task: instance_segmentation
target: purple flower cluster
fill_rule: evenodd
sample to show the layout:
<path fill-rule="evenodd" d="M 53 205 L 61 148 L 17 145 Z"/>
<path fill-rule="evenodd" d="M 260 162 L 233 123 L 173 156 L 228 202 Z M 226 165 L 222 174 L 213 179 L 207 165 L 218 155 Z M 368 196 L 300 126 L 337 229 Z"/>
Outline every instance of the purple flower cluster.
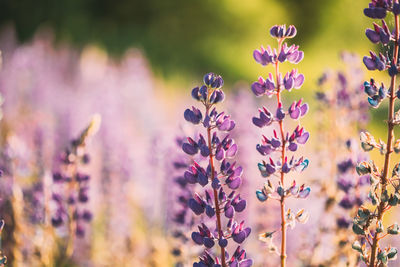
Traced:
<path fill-rule="evenodd" d="M 193 264 L 194 267 L 243 266 L 251 266 L 254 261 L 246 258 L 246 253 L 240 246 L 249 235 L 251 231 L 250 227 L 245 227 L 244 221 L 239 222 L 235 221 L 235 214 L 243 211 L 246 207 L 246 201 L 235 191 L 241 186 L 243 169 L 235 162 L 228 161 L 236 156 L 238 148 L 233 139 L 226 133 L 222 138 L 217 133 L 230 132 L 235 126 L 235 122 L 224 112 L 216 112 L 215 104 L 223 101 L 225 96 L 222 90 L 223 80 L 219 75 L 209 73 L 204 76 L 204 86 L 192 89 L 192 97 L 203 104 L 205 109 L 204 115 L 199 109 L 193 107 L 184 111 L 184 118 L 189 122 L 202 125 L 206 130 L 206 138 L 201 133 L 196 140 L 189 137 L 182 145 L 183 151 L 192 156 L 199 153 L 201 157 L 208 159 L 208 166 L 204 167 L 194 160 L 183 176 L 189 184 L 199 184 L 205 188 L 203 193 L 195 193 L 188 201 L 188 207 L 198 216 L 205 214 L 210 222 L 214 222 L 211 228 L 204 220 L 192 234 L 192 239 L 196 244 L 205 246 L 204 254 L 200 257 L 200 261 Z M 229 238 L 239 245 L 231 257 L 226 250 Z M 214 256 L 210 250 L 216 245 L 220 248 L 220 256 Z"/>
<path fill-rule="evenodd" d="M 369 184 L 369 175 L 364 175 L 360 177 L 353 177 L 356 175 L 355 172 L 356 162 L 362 160 L 366 160 L 365 156 L 362 152 L 356 151 L 354 146 L 352 145 L 352 141 L 348 140 L 346 143 L 348 150 L 349 148 L 350 153 L 349 157 L 344 159 L 337 163 L 337 188 L 344 193 L 340 198 L 338 204 L 342 209 L 347 210 L 352 210 L 359 207 L 363 204 L 366 199 L 366 197 L 362 191 L 360 190 L 362 186 Z M 343 228 L 347 229 L 350 225 L 351 221 L 344 216 L 340 216 L 342 217 L 337 218 L 337 225 L 339 228 Z"/>
<path fill-rule="evenodd" d="M 53 179 L 55 190 L 53 190 L 52 199 L 55 204 L 56 208 L 51 220 L 53 227 L 59 227 L 66 224 L 69 236 L 69 240 L 73 240 L 73 236 L 83 237 L 85 234 L 85 229 L 84 225 L 90 222 L 93 216 L 92 212 L 85 207 L 89 200 L 89 191 L 90 175 L 80 171 L 79 168 L 90 163 L 90 156 L 85 152 L 87 140 L 98 129 L 99 117 L 95 116 L 90 124 L 81 134 L 78 138 L 71 141 L 70 145 L 59 158 L 60 163 L 59 170 L 53 172 Z"/>
<path fill-rule="evenodd" d="M 387 16 L 387 12 L 392 12 L 396 15 L 400 14 L 400 4 L 392 0 L 372 0 L 370 4 L 369 3 L 369 7 L 364 9 L 364 14 L 368 17 L 374 19 L 383 19 Z"/>
<path fill-rule="evenodd" d="M 382 28 L 374 24 L 374 31 L 370 30 L 365 31 L 368 39 L 374 43 L 380 43 L 386 48 L 387 52 L 385 55 L 381 53 L 377 56 L 371 51 L 371 57 L 364 57 L 363 61 L 368 70 L 388 70 L 388 74 L 390 78 L 390 86 L 387 90 L 382 82 L 378 90 L 378 87 L 373 79 L 364 83 L 364 90 L 368 97 L 368 103 L 376 109 L 385 98 L 389 98 L 387 128 L 388 134 L 386 143 L 380 139 L 378 143 L 373 136 L 367 132 L 360 133 L 361 147 L 366 151 L 370 151 L 377 148 L 384 157 L 384 163 L 382 169 L 377 166 L 374 161 L 362 161 L 356 167 L 356 171 L 360 176 L 368 175 L 370 184 L 369 195 L 372 204 L 372 208 L 363 206 L 360 207 L 354 219 L 352 229 L 355 234 L 359 236 L 361 241 L 364 239 L 367 241 L 363 244 L 358 241 L 353 243 L 353 249 L 360 253 L 360 257 L 369 267 L 382 266 L 387 266 L 389 260 L 395 260 L 397 253 L 397 249 L 391 246 L 385 247 L 379 243 L 381 239 L 387 235 L 397 235 L 399 232 L 399 227 L 397 223 L 385 227 L 383 218 L 386 211 L 400 203 L 399 187 L 393 182 L 399 179 L 398 168 L 398 164 L 394 166 L 393 171 L 390 173 L 390 160 L 392 151 L 397 152 L 396 146 L 400 141 L 394 142 L 394 127 L 400 123 L 399 118 L 399 111 L 395 112 L 395 104 L 396 96 L 395 92 L 396 84 L 396 77 L 399 67 L 399 43 L 400 39 L 399 34 L 399 21 L 400 5 L 398 0 L 373 0 L 364 11 L 365 16 L 375 19 L 384 19 L 388 12 L 392 12 L 394 16 L 394 30 L 389 29 L 386 22 L 382 21 Z M 370 248 L 365 245 L 368 243 Z"/>
<path fill-rule="evenodd" d="M 273 136 L 269 137 L 263 136 L 261 143 L 257 145 L 256 149 L 263 156 L 267 158 L 257 165 L 262 176 L 268 178 L 263 188 L 256 191 L 256 195 L 259 201 L 263 202 L 270 198 L 279 201 L 281 205 L 281 221 L 282 241 L 280 256 L 281 254 L 281 265 L 284 266 L 286 258 L 286 229 L 288 225 L 293 226 L 295 220 L 304 223 L 309 216 L 301 210 L 296 215 L 289 210 L 285 211 L 285 198 L 292 196 L 298 198 L 306 198 L 310 192 L 310 188 L 304 185 L 298 186 L 293 179 L 290 186 L 285 183 L 285 175 L 293 171 L 302 171 L 309 165 L 309 160 L 302 157 L 295 158 L 295 155 L 288 156 L 288 153 L 297 151 L 299 145 L 303 145 L 309 140 L 309 133 L 301 126 L 298 120 L 307 114 L 309 108 L 307 103 L 303 103 L 302 99 L 295 101 L 286 109 L 283 106 L 281 99 L 281 94 L 283 90 L 299 89 L 302 85 L 304 81 L 304 75 L 299 73 L 295 69 L 283 75 L 279 71 L 279 64 L 287 61 L 294 64 L 298 63 L 304 58 L 304 53 L 298 49 L 299 47 L 295 45 L 288 47 L 284 42 L 286 38 L 293 38 L 296 34 L 296 30 L 294 26 L 289 26 L 287 30 L 284 25 L 276 25 L 271 28 L 270 33 L 272 37 L 277 39 L 278 43 L 278 49 L 271 49 L 268 45 L 268 49 L 255 50 L 253 54 L 255 61 L 264 66 L 271 64 L 275 66 L 275 76 L 270 72 L 267 79 L 260 77 L 258 81 L 252 84 L 252 91 L 257 96 L 267 95 L 269 98 L 276 94 L 277 100 L 277 104 L 274 110 L 272 111 L 266 107 L 260 108 L 258 117 L 253 117 L 253 123 L 258 127 L 263 128 L 269 126 L 278 126 L 273 131 Z M 294 121 L 298 121 L 298 124 L 293 131 L 285 131 L 284 126 L 284 122 L 287 117 Z M 276 176 L 278 179 L 276 187 L 271 176 Z M 264 234 L 261 234 L 261 240 L 268 242 Z M 272 234 L 268 234 L 268 238 L 272 238 Z"/>

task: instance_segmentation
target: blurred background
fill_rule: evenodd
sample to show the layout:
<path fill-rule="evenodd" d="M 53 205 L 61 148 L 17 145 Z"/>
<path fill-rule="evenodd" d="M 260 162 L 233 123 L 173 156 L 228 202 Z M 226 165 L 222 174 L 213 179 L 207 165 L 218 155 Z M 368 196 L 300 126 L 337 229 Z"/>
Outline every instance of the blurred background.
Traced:
<path fill-rule="evenodd" d="M 250 123 L 259 106 L 275 104 L 269 100 L 255 98 L 250 89 L 251 83 L 271 70 L 262 67 L 253 60 L 253 50 L 269 44 L 274 47 L 276 42 L 269 35 L 269 28 L 276 24 L 294 24 L 298 31 L 297 36 L 288 42 L 298 44 L 305 53 L 305 59 L 295 67 L 307 77 L 302 89 L 285 95 L 287 105 L 301 97 L 310 103 L 311 111 L 302 123 L 311 133 L 310 145 L 300 151 L 314 162 L 301 180 L 312 185 L 316 194 L 302 203 L 289 203 L 295 207 L 310 208 L 311 218 L 309 223 L 289 233 L 289 251 L 295 253 L 288 258 L 292 266 L 345 266 L 349 257 L 356 266 L 349 250 L 349 229 L 335 229 L 335 216 L 344 216 L 339 204 L 345 196 L 335 181 L 342 175 L 335 166 L 350 157 L 352 166 L 361 158 L 356 151 L 359 131 L 366 128 L 378 137 L 385 138 L 385 107 L 371 113 L 361 104 L 344 104 L 337 99 L 337 92 L 343 90 L 364 104 L 367 98 L 360 93 L 362 82 L 370 76 L 361 65 L 361 58 L 373 47 L 363 32 L 373 24 L 361 13 L 369 1 L 337 0 L 189 0 L 116 0 L 36 0 L 0 0 L 0 49 L 2 53 L 2 66 L 0 74 L 0 91 L 3 99 L 1 128 L 0 167 L 4 173 L 1 185 L 0 215 L 4 218 L 3 251 L 12 266 L 190 266 L 200 251 L 187 237 L 195 224 L 178 225 L 174 217 L 181 207 L 177 200 L 183 189 L 176 185 L 176 178 L 182 175 L 185 169 L 176 168 L 185 158 L 180 148 L 182 139 L 199 131 L 183 120 L 183 110 L 197 104 L 190 96 L 190 89 L 201 84 L 204 73 L 214 72 L 223 76 L 228 96 L 223 106 L 237 122 L 235 138 L 240 147 L 238 162 L 245 166 L 245 181 L 242 192 L 248 201 L 248 211 L 244 216 L 253 230 L 252 238 L 244 245 L 257 266 L 274 266 L 276 257 L 257 238 L 258 233 L 271 229 L 278 224 L 271 215 L 278 211 L 274 205 L 268 208 L 255 200 L 254 191 L 263 185 L 256 164 L 261 158 L 254 148 L 262 134 Z M 91 220 L 82 225 L 82 236 L 75 240 L 71 256 L 63 252 L 68 235 L 66 221 L 58 217 L 60 209 L 57 197 L 66 191 L 56 180 L 60 172 L 70 175 L 64 159 L 72 154 L 83 161 L 76 166 L 80 172 L 90 175 L 90 182 L 84 184 L 89 200 L 84 203 L 84 211 L 90 211 Z M 81 154 L 73 151 L 77 141 L 94 116 L 102 120 L 97 133 L 89 136 Z M 328 102 L 316 98 L 317 91 L 331 96 Z M 339 248 L 337 236 L 344 236 L 346 245 Z M 356 205 L 345 211 L 351 221 Z M 331 199 L 339 208 L 326 207 Z M 330 222 L 320 225 L 326 214 Z M 381 164 L 381 157 L 377 153 L 372 155 Z M 326 238 L 322 229 L 331 229 Z M 283 72 L 294 66 L 284 65 Z M 353 139 L 350 150 L 346 142 Z"/>

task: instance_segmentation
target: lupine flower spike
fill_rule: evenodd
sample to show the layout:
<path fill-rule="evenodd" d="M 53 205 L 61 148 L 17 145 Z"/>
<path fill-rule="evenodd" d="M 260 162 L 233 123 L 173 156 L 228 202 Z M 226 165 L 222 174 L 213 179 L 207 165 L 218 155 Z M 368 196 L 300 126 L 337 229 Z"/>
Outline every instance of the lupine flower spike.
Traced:
<path fill-rule="evenodd" d="M 280 252 L 281 266 L 286 266 L 286 232 L 287 226 L 294 227 L 296 221 L 304 224 L 310 215 L 302 209 L 296 212 L 285 208 L 285 199 L 289 197 L 306 198 L 310 192 L 310 187 L 299 185 L 294 180 L 289 183 L 285 175 L 293 171 L 302 171 L 309 165 L 309 160 L 302 157 L 296 158 L 288 153 L 297 151 L 298 147 L 305 144 L 309 138 L 309 133 L 301 126 L 299 119 L 306 115 L 309 107 L 302 99 L 293 102 L 288 108 L 284 108 L 281 93 L 285 90 L 299 89 L 304 81 L 304 75 L 299 73 L 295 69 L 285 74 L 279 73 L 279 64 L 287 61 L 294 64 L 298 63 L 303 59 L 304 53 L 295 45 L 288 46 L 284 41 L 288 38 L 293 38 L 296 34 L 296 28 L 292 25 L 287 28 L 283 25 L 275 25 L 270 30 L 270 35 L 278 41 L 278 48 L 273 50 L 270 46 L 253 51 L 254 60 L 264 66 L 271 64 L 275 67 L 275 74 L 269 73 L 267 78 L 260 77 L 257 81 L 252 84 L 252 90 L 257 97 L 265 95 L 270 97 L 276 96 L 277 103 L 275 110 L 271 111 L 266 107 L 260 108 L 258 116 L 253 118 L 253 123 L 258 127 L 276 126 L 271 137 L 263 136 L 261 143 L 257 145 L 256 149 L 266 159 L 257 164 L 262 176 L 266 178 L 265 186 L 255 193 L 260 202 L 264 202 L 269 199 L 280 201 L 281 219 L 281 248 Z M 271 252 L 276 253 L 277 249 L 272 243 L 273 234 L 280 231 L 274 230 L 260 235 L 260 239 L 268 243 Z M 285 130 L 284 123 L 286 117 L 297 122 L 297 127 L 290 132 Z"/>
<path fill-rule="evenodd" d="M 377 140 L 368 132 L 360 133 L 361 145 L 364 151 L 379 150 L 384 157 L 384 164 L 382 168 L 378 167 L 373 161 L 363 161 L 357 165 L 356 170 L 359 175 L 369 175 L 370 181 L 369 199 L 372 205 L 360 207 L 354 220 L 352 228 L 354 233 L 358 235 L 359 240 L 355 241 L 352 248 L 360 253 L 360 257 L 369 267 L 386 266 L 389 260 L 395 260 L 397 253 L 397 248 L 380 244 L 380 240 L 388 235 L 398 235 L 399 227 L 396 222 L 389 225 L 384 225 L 383 220 L 384 214 L 393 207 L 400 203 L 399 181 L 400 177 L 399 164 L 396 164 L 390 173 L 391 166 L 390 162 L 392 151 L 398 153 L 400 141 L 395 141 L 394 129 L 400 122 L 400 111 L 395 112 L 395 100 L 400 97 L 400 91 L 396 84 L 396 79 L 399 69 L 398 55 L 399 51 L 399 23 L 400 5 L 398 0 L 372 0 L 368 8 L 364 9 L 364 14 L 373 19 L 381 19 L 380 25 L 374 22 L 373 29 L 366 29 L 366 37 L 374 43 L 381 43 L 385 52 L 377 54 L 370 52 L 370 56 L 365 56 L 363 62 L 368 70 L 386 71 L 390 78 L 390 85 L 380 83 L 371 78 L 369 82 L 364 82 L 364 89 L 368 97 L 369 104 L 374 108 L 378 108 L 381 102 L 387 98 L 389 98 L 387 126 L 387 138 L 386 143 L 381 140 Z M 385 23 L 386 13 L 393 13 L 394 23 Z M 394 29 L 389 29 L 389 25 L 394 25 Z"/>
<path fill-rule="evenodd" d="M 247 267 L 252 265 L 252 260 L 246 258 L 246 252 L 241 246 L 252 230 L 245 226 L 243 221 L 239 222 L 235 221 L 235 214 L 243 211 L 246 206 L 246 202 L 237 191 L 242 182 L 242 168 L 235 161 L 231 162 L 230 159 L 234 158 L 238 150 L 237 145 L 228 133 L 235 127 L 235 122 L 224 112 L 217 112 L 215 105 L 223 101 L 225 96 L 222 90 L 223 80 L 219 75 L 209 73 L 204 76 L 204 85 L 192 89 L 192 97 L 204 105 L 204 112 L 194 106 L 184 112 L 184 117 L 187 121 L 204 127 L 206 133 L 205 137 L 201 134 L 195 139 L 188 137 L 186 142 L 182 144 L 183 151 L 191 156 L 199 154 L 208 160 L 208 166 L 202 166 L 195 160 L 184 174 L 186 181 L 191 184 L 200 184 L 205 190 L 201 193 L 194 193 L 188 202 L 189 208 L 198 216 L 205 214 L 209 218 L 198 226 L 198 230 L 192 233 L 192 240 L 197 244 L 205 247 L 204 254 L 199 258 L 199 262 L 194 263 L 193 267 L 231 267 L 236 266 Z M 227 249 L 229 239 L 238 245 L 236 249 L 230 256 Z M 211 249 L 215 246 L 219 248 L 219 256 L 215 255 Z"/>
<path fill-rule="evenodd" d="M 66 226 L 68 233 L 66 249 L 66 253 L 67 257 L 71 256 L 74 250 L 75 236 L 82 237 L 85 235 L 85 230 L 84 225 L 90 222 L 93 216 L 90 210 L 85 207 L 89 199 L 88 195 L 90 176 L 79 171 L 79 166 L 89 164 L 90 158 L 86 151 L 86 144 L 89 138 L 97 132 L 99 128 L 101 119 L 100 115 L 95 115 L 87 128 L 85 128 L 77 139 L 72 140 L 70 145 L 60 157 L 61 163 L 61 168 L 53 173 L 53 180 L 56 186 L 55 189 L 61 189 L 53 192 L 52 198 L 56 205 L 56 210 L 51 220 L 53 226 L 56 227 Z"/>

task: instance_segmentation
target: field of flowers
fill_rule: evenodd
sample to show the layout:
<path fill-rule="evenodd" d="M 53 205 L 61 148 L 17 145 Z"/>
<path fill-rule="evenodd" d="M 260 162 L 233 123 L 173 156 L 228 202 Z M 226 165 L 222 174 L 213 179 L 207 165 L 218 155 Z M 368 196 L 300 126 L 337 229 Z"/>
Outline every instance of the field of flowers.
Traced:
<path fill-rule="evenodd" d="M 142 49 L 132 47 L 117 60 L 96 45 L 87 45 L 83 50 L 55 40 L 48 30 L 39 31 L 29 42 L 19 43 L 12 28 L 4 28 L 0 35 L 1 62 L 0 75 L 0 234 L 0 266 L 52 267 L 165 266 L 186 267 L 307 266 L 311 267 L 400 266 L 397 254 L 399 245 L 400 165 L 400 137 L 397 133 L 400 122 L 399 52 L 400 40 L 400 0 L 372 0 L 363 11 L 372 24 L 368 29 L 358 29 L 374 47 L 367 56 L 344 50 L 332 65 L 328 61 L 323 69 L 313 68 L 312 75 L 320 77 L 303 93 L 307 77 L 302 70 L 302 62 L 308 56 L 297 43 L 301 43 L 302 33 L 293 25 L 267 25 L 262 44 L 254 40 L 253 51 L 246 56 L 253 64 L 262 66 L 262 72 L 254 74 L 253 80 L 229 80 L 207 69 L 183 90 L 171 90 L 155 72 Z"/>

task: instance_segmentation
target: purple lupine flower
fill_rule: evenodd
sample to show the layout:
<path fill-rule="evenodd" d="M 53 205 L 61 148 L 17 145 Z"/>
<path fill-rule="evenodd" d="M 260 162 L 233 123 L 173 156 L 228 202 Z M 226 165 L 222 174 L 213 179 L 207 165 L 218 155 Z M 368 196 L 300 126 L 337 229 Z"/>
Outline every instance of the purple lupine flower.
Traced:
<path fill-rule="evenodd" d="M 260 77 L 258 82 L 253 83 L 252 90 L 256 96 L 268 95 L 268 97 L 277 96 L 277 105 L 275 111 L 271 112 L 265 107 L 259 110 L 260 116 L 253 118 L 253 122 L 257 127 L 274 126 L 273 136 L 269 137 L 263 135 L 261 142 L 256 148 L 261 155 L 267 157 L 260 163 L 258 163 L 258 167 L 262 176 L 267 178 L 267 181 L 262 189 L 256 191 L 256 195 L 259 201 L 264 202 L 269 198 L 279 200 L 281 204 L 281 217 L 284 218 L 282 224 L 282 243 L 285 244 L 286 240 L 286 231 L 287 225 L 294 225 L 295 220 L 304 223 L 309 215 L 303 215 L 303 210 L 299 211 L 297 215 L 289 210 L 286 211 L 284 207 L 285 199 L 291 196 L 298 198 L 306 198 L 310 193 L 310 187 L 305 187 L 305 185 L 297 186 L 295 181 L 292 182 L 292 186 L 288 187 L 286 183 L 285 175 L 296 170 L 302 171 L 309 165 L 309 160 L 302 157 L 295 159 L 294 155 L 288 158 L 288 154 L 297 150 L 299 145 L 303 145 L 309 140 L 309 133 L 304 128 L 299 125 L 291 132 L 286 132 L 283 127 L 285 119 L 297 120 L 306 115 L 308 108 L 307 103 L 302 103 L 302 99 L 295 101 L 288 109 L 284 109 L 281 97 L 284 90 L 290 91 L 294 88 L 299 89 L 304 82 L 304 75 L 298 73 L 296 69 L 286 73 L 284 76 L 278 72 L 279 64 L 287 61 L 293 64 L 297 64 L 304 58 L 304 53 L 295 45 L 288 46 L 284 41 L 287 38 L 293 38 L 296 34 L 296 28 L 292 25 L 286 29 L 286 25 L 275 25 L 270 30 L 270 35 L 278 40 L 278 49 L 271 49 L 268 45 L 268 49 L 255 50 L 253 54 L 256 61 L 262 65 L 275 64 L 276 77 L 270 72 L 267 79 Z M 280 253 L 282 260 L 280 265 L 284 266 L 286 257 L 286 245 Z M 272 175 L 277 176 L 277 181 L 274 181 Z M 275 191 L 273 185 L 275 182 L 277 185 Z M 261 239 L 265 241 L 264 234 Z M 271 234 L 268 238 L 273 238 Z"/>
<path fill-rule="evenodd" d="M 228 133 L 235 128 L 235 122 L 224 112 L 217 112 L 215 104 L 224 100 L 224 94 L 221 89 L 223 82 L 221 76 L 209 73 L 204 76 L 204 86 L 192 89 L 192 97 L 204 104 L 204 115 L 196 108 L 186 110 L 184 116 L 187 121 L 196 124 L 200 124 L 205 128 L 207 133 L 206 137 L 200 134 L 198 138 L 188 138 L 182 145 L 182 149 L 186 154 L 193 156 L 199 153 L 201 157 L 208 159 L 208 166 L 202 166 L 199 162 L 195 161 L 189 166 L 183 176 L 189 184 L 198 184 L 204 188 L 202 193 L 195 192 L 187 202 L 188 207 L 198 216 L 205 214 L 213 224 L 209 225 L 204 221 L 198 226 L 198 230 L 193 232 L 191 237 L 195 244 L 202 245 L 206 248 L 203 254 L 193 266 L 220 266 L 224 267 L 231 266 L 252 266 L 252 260 L 246 258 L 246 254 L 239 245 L 229 260 L 226 250 L 230 237 L 236 244 L 241 244 L 249 235 L 252 229 L 244 226 L 244 221 L 238 223 L 235 219 L 235 214 L 243 211 L 246 206 L 246 202 L 236 190 L 241 186 L 243 169 L 235 162 L 228 161 L 236 156 L 238 147 Z M 220 246 L 220 256 L 214 256 L 207 250 L 215 246 Z M 262 124 L 268 123 L 263 115 Z"/>
<path fill-rule="evenodd" d="M 377 70 L 382 71 L 388 69 L 388 75 L 390 79 L 390 85 L 386 88 L 382 82 L 380 86 L 376 85 L 373 79 L 364 83 L 364 89 L 368 97 L 368 103 L 376 109 L 384 99 L 389 98 L 387 125 L 387 136 L 386 143 L 380 139 L 378 143 L 373 136 L 367 132 L 362 132 L 360 136 L 362 149 L 367 152 L 377 148 L 384 157 L 383 167 L 379 167 L 372 161 L 361 161 L 356 167 L 356 171 L 360 176 L 369 175 L 370 179 L 369 198 L 373 207 L 360 206 L 353 221 L 352 231 L 357 235 L 366 239 L 369 246 L 361 245 L 359 241 L 354 242 L 352 247 L 361 255 L 361 260 L 370 267 L 381 266 L 387 266 L 389 260 L 395 260 L 398 250 L 392 246 L 384 247 L 380 241 L 385 235 L 398 235 L 399 227 L 397 223 L 385 227 L 383 220 L 385 212 L 398 204 L 399 200 L 398 186 L 392 183 L 398 179 L 399 164 L 396 164 L 390 173 L 390 161 L 392 152 L 398 152 L 397 148 L 400 141 L 394 141 L 394 127 L 399 124 L 398 112 L 395 113 L 396 91 L 396 77 L 399 67 L 399 45 L 400 39 L 399 30 L 399 15 L 400 9 L 398 0 L 372 0 L 368 7 L 363 11 L 366 16 L 374 19 L 386 19 L 387 13 L 393 13 L 393 23 L 387 23 L 382 20 L 382 28 L 374 23 L 374 30 L 366 30 L 366 36 L 374 43 L 381 43 L 386 49 L 385 54 L 379 53 L 379 57 L 375 53 L 370 52 L 371 57 L 365 56 L 363 60 L 368 70 Z M 388 25 L 394 25 L 394 29 L 389 29 Z"/>
<path fill-rule="evenodd" d="M 75 239 L 70 236 L 84 237 L 85 233 L 85 229 L 84 225 L 90 223 L 93 216 L 90 210 L 85 207 L 89 199 L 88 191 L 89 191 L 90 176 L 80 171 L 80 167 L 89 163 L 88 156 L 85 152 L 85 149 L 88 138 L 92 136 L 98 130 L 100 122 L 100 115 L 95 115 L 87 128 L 84 129 L 78 138 L 71 141 L 69 147 L 60 155 L 59 160 L 61 162 L 60 171 L 53 171 L 53 178 L 55 189 L 53 190 L 52 199 L 55 204 L 55 210 L 51 219 L 51 222 L 54 227 L 66 226 L 69 235 L 67 247 L 68 253 L 72 253 L 74 248 L 73 240 Z"/>
<path fill-rule="evenodd" d="M 343 262 L 356 260 L 356 256 L 351 251 L 341 249 L 343 245 L 353 242 L 351 226 L 353 216 L 366 198 L 364 193 L 365 177 L 359 179 L 355 170 L 356 162 L 361 158 L 365 159 L 365 155 L 359 151 L 358 147 L 349 137 L 357 133 L 365 127 L 368 121 L 368 111 L 363 92 L 362 80 L 364 75 L 359 56 L 345 52 L 340 55 L 341 59 L 345 64 L 344 70 L 336 71 L 329 70 L 323 73 L 318 83 L 319 88 L 316 97 L 319 103 L 316 114 L 318 139 L 324 142 L 324 147 L 318 152 L 319 168 L 315 170 L 316 184 L 320 185 L 319 197 L 323 199 L 324 204 L 321 208 L 320 215 L 312 233 L 306 233 L 316 237 L 311 246 L 314 250 L 325 249 L 333 251 L 321 257 L 312 259 L 308 258 L 309 253 L 306 254 L 302 261 L 304 265 L 328 265 L 333 264 L 338 265 Z M 310 243 L 308 239 L 303 245 L 310 247 Z M 319 97 L 318 93 L 323 94 L 323 98 Z"/>

